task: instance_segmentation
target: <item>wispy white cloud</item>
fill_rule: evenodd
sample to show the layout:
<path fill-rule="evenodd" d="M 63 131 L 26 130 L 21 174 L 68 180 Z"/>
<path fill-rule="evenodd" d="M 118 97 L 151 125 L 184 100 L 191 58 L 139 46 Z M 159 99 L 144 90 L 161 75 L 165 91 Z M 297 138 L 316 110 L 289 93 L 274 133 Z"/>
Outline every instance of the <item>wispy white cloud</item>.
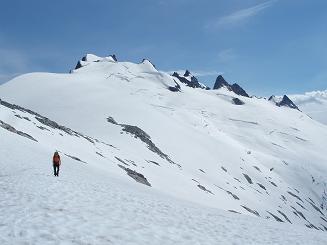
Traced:
<path fill-rule="evenodd" d="M 197 77 L 212 76 L 217 76 L 221 74 L 223 74 L 223 72 L 212 70 L 189 70 L 192 74 L 193 75 Z M 171 74 L 173 74 L 175 72 L 182 75 L 184 74 L 186 70 L 178 69 L 176 70 L 166 71 L 162 71 Z"/>
<path fill-rule="evenodd" d="M 218 62 L 223 63 L 229 62 L 235 60 L 237 56 L 235 52 L 232 48 L 228 48 L 230 49 L 224 49 L 218 52 Z"/>
<path fill-rule="evenodd" d="M 228 15 L 221 17 L 220 18 L 213 21 L 212 21 L 205 26 L 208 28 L 217 28 L 229 26 L 241 23 L 250 18 L 258 14 L 268 8 L 272 6 L 278 0 L 270 0 L 265 2 L 251 7 L 238 10 Z"/>

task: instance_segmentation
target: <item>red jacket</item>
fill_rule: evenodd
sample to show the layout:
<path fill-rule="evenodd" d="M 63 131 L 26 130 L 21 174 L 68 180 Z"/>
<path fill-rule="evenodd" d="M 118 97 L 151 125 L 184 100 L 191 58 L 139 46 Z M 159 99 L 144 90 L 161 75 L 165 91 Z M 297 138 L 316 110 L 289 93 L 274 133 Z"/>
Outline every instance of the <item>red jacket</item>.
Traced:
<path fill-rule="evenodd" d="M 56 165 L 60 165 L 61 163 L 60 156 L 58 155 L 54 155 L 53 158 L 53 164 Z"/>

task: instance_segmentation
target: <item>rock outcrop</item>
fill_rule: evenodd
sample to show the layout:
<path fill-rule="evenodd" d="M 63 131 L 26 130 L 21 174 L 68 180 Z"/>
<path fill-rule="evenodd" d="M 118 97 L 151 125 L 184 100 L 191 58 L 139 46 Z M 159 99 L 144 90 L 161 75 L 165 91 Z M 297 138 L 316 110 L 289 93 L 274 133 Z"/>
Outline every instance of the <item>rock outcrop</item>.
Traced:
<path fill-rule="evenodd" d="M 219 89 L 224 87 L 230 91 L 231 91 L 238 95 L 246 97 L 250 97 L 244 89 L 236 83 L 232 84 L 232 85 L 227 82 L 223 77 L 222 75 L 219 75 L 217 78 L 213 88 L 214 90 Z"/>

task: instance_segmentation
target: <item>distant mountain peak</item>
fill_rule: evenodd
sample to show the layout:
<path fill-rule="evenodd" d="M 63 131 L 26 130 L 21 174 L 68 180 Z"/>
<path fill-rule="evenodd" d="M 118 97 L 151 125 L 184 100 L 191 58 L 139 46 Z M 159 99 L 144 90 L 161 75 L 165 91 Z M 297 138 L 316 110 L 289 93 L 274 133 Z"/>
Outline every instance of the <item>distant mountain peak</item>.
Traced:
<path fill-rule="evenodd" d="M 76 70 L 89 64 L 93 62 L 106 62 L 104 61 L 111 62 L 117 62 L 117 58 L 115 54 L 110 55 L 106 57 L 100 57 L 96 55 L 92 54 L 86 54 L 86 55 L 82 57 L 82 59 L 78 61 L 75 67 L 75 71 Z"/>
<path fill-rule="evenodd" d="M 185 77 L 191 76 L 192 75 L 189 70 L 186 70 L 184 74 Z"/>
<path fill-rule="evenodd" d="M 223 87 L 227 88 L 228 90 L 233 92 L 238 95 L 240 95 L 246 97 L 250 97 L 247 93 L 241 86 L 236 83 L 232 84 L 232 85 L 227 82 L 222 75 L 219 75 L 217 78 L 213 88 L 214 90 L 219 89 Z"/>
<path fill-rule="evenodd" d="M 300 111 L 296 104 L 286 95 L 285 95 L 282 97 L 278 97 L 274 95 L 272 95 L 268 100 L 268 101 L 272 101 L 276 106 L 280 107 L 282 106 L 287 107 L 298 110 Z"/>
<path fill-rule="evenodd" d="M 181 75 L 177 72 L 175 72 L 171 75 L 177 78 L 181 82 L 185 84 L 190 87 L 195 88 L 199 88 L 208 90 L 211 89 L 202 83 L 200 83 L 196 77 L 192 75 L 192 73 L 188 70 L 186 70 L 184 74 L 185 75 Z"/>
<path fill-rule="evenodd" d="M 286 95 L 284 95 L 282 99 L 279 103 L 279 106 L 285 106 L 290 107 L 290 108 L 299 110 L 299 109 L 291 99 Z"/>
<path fill-rule="evenodd" d="M 229 85 L 229 84 L 224 78 L 222 75 L 219 75 L 217 78 L 215 83 L 213 89 L 218 89 L 225 86 L 226 87 L 230 86 Z"/>

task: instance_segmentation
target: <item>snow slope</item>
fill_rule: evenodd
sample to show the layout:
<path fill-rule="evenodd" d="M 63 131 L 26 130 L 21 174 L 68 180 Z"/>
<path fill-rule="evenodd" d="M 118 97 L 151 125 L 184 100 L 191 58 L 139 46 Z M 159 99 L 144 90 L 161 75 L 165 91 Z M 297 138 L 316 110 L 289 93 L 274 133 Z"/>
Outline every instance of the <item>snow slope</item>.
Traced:
<path fill-rule="evenodd" d="M 0 244 L 158 244 L 290 244 L 325 244 L 327 236 L 324 232 L 315 232 L 299 226 L 283 224 L 225 212 L 217 209 L 212 209 L 175 199 L 161 194 L 143 185 L 135 185 L 119 178 L 109 171 L 103 172 L 90 165 L 78 163 L 67 157 L 63 157 L 64 164 L 59 178 L 54 178 L 49 171 L 48 156 L 52 153 L 29 140 L 24 138 L 14 137 L 8 132 L 4 131 L 0 135 L 6 137 L 6 144 L 0 140 L 0 154 L 6 156 L 6 164 L 1 164 L 0 190 L 1 194 L 0 199 L 1 208 L 0 217 Z M 7 147 L 12 147 L 10 156 Z"/>
<path fill-rule="evenodd" d="M 322 123 L 327 124 L 327 90 L 323 91 L 316 91 L 308 92 L 304 94 L 292 95 L 290 95 L 290 97 L 300 108 L 300 109 L 314 119 Z"/>
<path fill-rule="evenodd" d="M 246 244 L 279 243 L 287 244 L 291 241 L 301 241 L 305 244 L 322 244 L 326 236 L 322 231 L 327 230 L 326 203 L 326 183 L 327 158 L 323 153 L 326 147 L 327 127 L 313 120 L 299 111 L 284 107 L 278 107 L 263 99 L 242 97 L 223 89 L 212 91 L 187 87 L 166 73 L 160 72 L 147 60 L 139 64 L 120 62 L 110 59 L 97 59 L 68 74 L 31 73 L 16 78 L 0 87 L 0 137 L 0 149 L 5 162 L 1 162 L 1 207 L 10 208 L 11 215 L 5 216 L 0 229 L 4 243 L 27 239 L 39 243 L 56 240 L 81 243 L 107 243 L 103 239 L 108 239 L 116 244 L 140 243 L 145 239 L 161 243 L 166 240 L 168 245 L 176 242 L 210 244 L 214 241 L 242 243 L 246 239 Z M 51 177 L 51 156 L 56 148 L 64 158 L 60 178 Z M 51 234 L 49 219 L 61 226 L 56 234 Z M 316 230 L 313 237 L 300 234 L 308 231 L 306 226 Z M 180 85 L 180 92 L 173 92 L 168 88 Z M 237 105 L 232 102 L 237 97 L 244 105 Z"/>

